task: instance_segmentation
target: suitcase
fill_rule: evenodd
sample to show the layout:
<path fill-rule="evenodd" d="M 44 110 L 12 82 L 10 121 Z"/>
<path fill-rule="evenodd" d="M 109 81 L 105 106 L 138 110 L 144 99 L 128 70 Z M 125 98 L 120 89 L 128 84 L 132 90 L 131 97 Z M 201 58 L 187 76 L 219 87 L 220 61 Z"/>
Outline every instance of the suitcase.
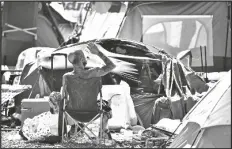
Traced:
<path fill-rule="evenodd" d="M 25 122 L 25 119 L 29 118 L 33 118 L 33 117 L 38 115 L 44 112 L 46 112 L 50 110 L 49 102 L 49 98 L 47 97 L 43 98 L 39 98 L 29 99 L 23 99 L 21 105 L 21 125 L 22 127 L 24 120 Z"/>

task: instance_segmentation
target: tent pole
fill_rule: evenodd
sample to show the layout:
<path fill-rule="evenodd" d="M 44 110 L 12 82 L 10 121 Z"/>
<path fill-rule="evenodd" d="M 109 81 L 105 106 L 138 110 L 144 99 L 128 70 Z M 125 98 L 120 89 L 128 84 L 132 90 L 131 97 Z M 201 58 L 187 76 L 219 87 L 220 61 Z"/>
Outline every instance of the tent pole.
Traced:
<path fill-rule="evenodd" d="M 207 84 L 209 81 L 207 75 L 208 71 L 207 70 L 207 56 L 206 52 L 207 54 L 206 47 L 207 46 L 204 46 L 205 58 L 205 73 L 206 75 L 205 80 Z"/>
<path fill-rule="evenodd" d="M 202 131 L 202 129 L 200 129 L 195 138 L 192 144 L 191 143 L 191 147 L 192 149 L 199 135 Z"/>
<path fill-rule="evenodd" d="M 202 50 L 202 46 L 200 46 L 200 50 L 201 60 L 201 66 L 202 74 L 204 72 L 203 65 L 203 61 Z"/>
<path fill-rule="evenodd" d="M 227 55 L 228 41 L 228 34 L 230 27 L 230 23 L 231 13 L 230 8 L 231 10 L 231 2 L 227 2 L 228 9 L 227 18 L 227 26 L 226 41 L 225 51 L 224 60 L 224 71 L 226 71 L 226 67 Z"/>
<path fill-rule="evenodd" d="M 126 18 L 128 14 L 130 9 L 129 8 L 131 4 L 132 3 L 134 2 L 128 2 L 127 8 L 124 16 L 121 23 L 120 22 L 119 28 L 116 35 L 117 38 L 122 28 L 123 22 L 124 24 L 125 18 Z M 123 5 L 123 4 L 122 3 L 122 5 Z"/>
<path fill-rule="evenodd" d="M 1 32 L 0 39 L 0 51 L 2 51 L 2 28 L 3 30 L 2 24 L 2 20 L 3 16 L 2 18 L 3 10 L 2 3 L 4 2 L 0 2 L 0 34 Z M 1 59 L 2 59 L 2 52 L 0 52 Z M 1 60 L 1 65 L 3 62 L 3 64 L 5 63 Z M 4 58 L 3 57 L 3 59 L 4 59 Z"/>

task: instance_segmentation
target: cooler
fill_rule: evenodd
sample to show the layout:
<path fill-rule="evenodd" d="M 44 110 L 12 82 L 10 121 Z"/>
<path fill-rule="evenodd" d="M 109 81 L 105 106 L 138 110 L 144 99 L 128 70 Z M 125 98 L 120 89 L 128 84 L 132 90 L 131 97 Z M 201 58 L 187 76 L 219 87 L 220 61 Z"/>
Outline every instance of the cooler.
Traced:
<path fill-rule="evenodd" d="M 23 125 L 23 123 L 26 118 L 33 118 L 33 117 L 38 115 L 44 112 L 46 112 L 50 110 L 49 101 L 49 99 L 45 97 L 46 98 L 41 98 L 27 99 L 23 99 L 21 105 L 21 125 Z"/>

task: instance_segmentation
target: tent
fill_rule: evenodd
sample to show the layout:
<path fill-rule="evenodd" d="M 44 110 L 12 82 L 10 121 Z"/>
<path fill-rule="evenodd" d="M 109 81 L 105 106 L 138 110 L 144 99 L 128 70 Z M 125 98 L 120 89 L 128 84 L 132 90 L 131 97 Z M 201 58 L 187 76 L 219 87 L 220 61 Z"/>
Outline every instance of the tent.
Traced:
<path fill-rule="evenodd" d="M 228 71 L 231 67 L 231 24 L 230 26 L 231 7 L 230 2 L 134 2 L 128 5 L 128 11 L 118 34 L 117 37 L 121 39 L 128 39 L 136 41 L 141 41 L 147 44 L 150 44 L 163 49 L 167 52 L 174 56 L 180 51 L 190 49 L 193 55 L 193 69 L 197 71 L 201 71 L 200 57 L 200 46 L 206 46 L 207 50 L 208 72 L 224 71 Z"/>
<path fill-rule="evenodd" d="M 50 6 L 48 2 L 4 2 L 1 11 L 3 15 L 1 24 L 3 29 L 3 35 L 1 49 L 2 54 L 1 55 L 1 60 L 4 65 L 15 66 L 18 57 L 20 53 L 26 49 L 33 47 L 43 47 L 58 48 L 60 44 L 67 40 L 74 30 L 74 26 L 75 22 L 71 22 L 67 20 L 57 12 L 54 6 Z M 77 15 L 81 15 L 79 12 L 85 4 L 80 2 L 80 7 L 74 11 Z"/>
<path fill-rule="evenodd" d="M 199 101 L 185 117 L 183 120 L 182 125 L 178 131 L 180 132 L 173 141 L 169 147 L 172 148 L 183 148 L 187 147 L 187 148 L 191 147 L 202 148 L 231 148 L 231 70 L 230 70 L 203 98 Z"/>

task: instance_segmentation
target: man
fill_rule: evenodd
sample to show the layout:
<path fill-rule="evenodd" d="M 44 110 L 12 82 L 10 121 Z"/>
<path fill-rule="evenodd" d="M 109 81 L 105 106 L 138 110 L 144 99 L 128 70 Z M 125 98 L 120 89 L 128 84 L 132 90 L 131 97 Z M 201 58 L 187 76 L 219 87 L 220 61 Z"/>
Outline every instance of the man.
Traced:
<path fill-rule="evenodd" d="M 83 79 L 87 79 L 97 77 L 101 77 L 107 74 L 115 68 L 116 66 L 107 56 L 102 53 L 94 43 L 89 43 L 87 47 L 92 54 L 96 54 L 97 55 L 103 60 L 106 65 L 100 68 L 99 67 L 93 68 L 86 70 L 85 67 L 87 63 L 87 59 L 84 54 L 82 50 L 78 50 L 69 54 L 68 57 L 69 62 L 72 63 L 73 67 L 73 71 L 65 74 L 64 76 L 63 74 L 63 82 L 62 97 L 65 97 L 65 95 L 68 95 L 67 90 L 67 77 L 71 77 L 73 78 L 78 77 Z M 109 133 L 106 127 L 107 127 L 108 119 L 112 117 L 111 116 L 110 113 L 104 113 L 103 116 L 103 131 L 109 134 Z M 76 130 L 75 125 L 72 125 L 71 129 L 71 133 L 75 132 Z"/>

